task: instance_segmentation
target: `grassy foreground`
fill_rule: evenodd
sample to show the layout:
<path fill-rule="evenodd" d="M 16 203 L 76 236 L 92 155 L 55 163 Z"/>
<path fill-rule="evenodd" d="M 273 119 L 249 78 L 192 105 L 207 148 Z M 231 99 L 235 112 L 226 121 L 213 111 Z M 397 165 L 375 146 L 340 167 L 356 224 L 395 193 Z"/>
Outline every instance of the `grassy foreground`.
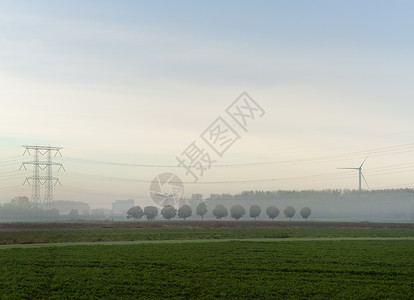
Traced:
<path fill-rule="evenodd" d="M 0 293 L 2 298 L 77 298 L 81 299 L 102 298 L 255 298 L 340 298 L 390 298 L 413 299 L 414 292 L 414 239 L 406 240 L 371 240 L 285 241 L 219 241 L 212 243 L 208 241 L 173 243 L 160 242 L 131 245 L 102 245 L 97 244 L 55 247 L 46 245 L 40 248 L 18 248 L 0 250 Z"/>
<path fill-rule="evenodd" d="M 338 299 L 364 299 L 369 298 L 414 299 L 414 224 L 391 224 L 264 222 L 113 222 L 81 223 L 36 223 L 0 224 L 0 299 L 69 299 L 120 298 L 124 299 L 195 298 L 211 299 L 220 298 L 298 299 L 309 298 Z"/>

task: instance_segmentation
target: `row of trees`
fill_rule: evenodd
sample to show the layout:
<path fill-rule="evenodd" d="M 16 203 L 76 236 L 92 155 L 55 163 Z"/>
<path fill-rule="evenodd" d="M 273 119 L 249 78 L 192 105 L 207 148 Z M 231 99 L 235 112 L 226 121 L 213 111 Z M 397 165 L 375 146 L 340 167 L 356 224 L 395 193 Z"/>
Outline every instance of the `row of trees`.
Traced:
<path fill-rule="evenodd" d="M 127 211 L 127 218 L 132 218 L 135 220 L 140 219 L 145 216 L 147 220 L 153 220 L 158 214 L 158 208 L 153 206 L 148 206 L 143 209 L 138 206 L 134 206 Z M 177 216 L 185 220 L 187 218 L 192 216 L 192 208 L 188 205 L 181 206 L 178 210 L 172 206 L 168 205 L 161 209 L 161 214 L 165 219 L 169 220 Z M 246 214 L 245 208 L 241 205 L 237 204 L 232 206 L 230 209 L 230 214 L 233 219 L 238 220 Z M 226 207 L 220 204 L 215 206 L 215 207 L 212 211 L 213 216 L 220 220 L 228 216 L 228 211 Z M 266 215 L 273 220 L 281 213 L 276 206 L 269 206 L 266 210 Z M 207 206 L 204 202 L 201 203 L 196 206 L 196 213 L 203 220 L 204 216 L 208 211 Z M 255 220 L 261 213 L 261 208 L 257 205 L 252 205 L 249 210 L 249 216 Z M 284 209 L 284 214 L 290 220 L 296 214 L 296 210 L 291 206 L 289 206 Z M 311 210 L 309 207 L 305 207 L 300 210 L 300 215 L 307 220 L 311 214 Z"/>
<path fill-rule="evenodd" d="M 154 206 L 148 206 L 143 209 L 139 206 L 134 206 L 127 211 L 127 219 L 132 218 L 135 220 L 140 219 L 145 216 L 147 220 L 151 221 L 157 217 L 158 213 L 158 208 Z M 185 219 L 192 216 L 192 208 L 188 205 L 184 205 L 177 210 L 172 206 L 168 205 L 161 209 L 161 214 L 164 218 L 168 220 L 173 218 L 177 216 L 181 218 Z M 207 211 L 207 206 L 205 212 L 202 211 L 203 206 L 198 205 L 197 210 L 197 214 L 202 216 L 202 218 Z"/>

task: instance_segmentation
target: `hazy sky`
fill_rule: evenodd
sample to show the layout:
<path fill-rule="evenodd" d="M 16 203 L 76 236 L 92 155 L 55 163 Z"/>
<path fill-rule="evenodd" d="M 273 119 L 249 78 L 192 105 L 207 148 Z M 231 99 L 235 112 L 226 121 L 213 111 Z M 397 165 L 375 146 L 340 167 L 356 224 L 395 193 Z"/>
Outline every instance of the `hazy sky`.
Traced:
<path fill-rule="evenodd" d="M 358 188 L 357 170 L 338 170 L 337 167 L 358 167 L 370 152 L 363 169 L 370 189 L 414 187 L 413 81 L 414 77 L 414 5 L 412 1 L 113 1 L 0 1 L 0 204 L 17 195 L 31 195 L 30 187 L 21 185 L 32 170 L 18 172 L 21 162 L 32 160 L 30 156 L 22 157 L 23 145 L 42 145 L 61 146 L 63 157 L 55 160 L 64 164 L 66 172 L 56 173 L 63 185 L 55 188 L 55 200 L 88 200 L 92 207 L 107 206 L 115 200 L 133 198 L 142 205 L 149 205 L 149 181 L 162 172 L 174 172 L 185 182 L 185 194 L 234 193 L 245 190 Z M 264 109 L 265 114 L 250 121 L 247 133 L 234 123 L 229 124 L 241 137 L 219 158 L 199 137 L 219 116 L 231 121 L 225 110 L 244 90 Z M 176 159 L 194 141 L 210 155 L 215 162 L 194 185 Z"/>

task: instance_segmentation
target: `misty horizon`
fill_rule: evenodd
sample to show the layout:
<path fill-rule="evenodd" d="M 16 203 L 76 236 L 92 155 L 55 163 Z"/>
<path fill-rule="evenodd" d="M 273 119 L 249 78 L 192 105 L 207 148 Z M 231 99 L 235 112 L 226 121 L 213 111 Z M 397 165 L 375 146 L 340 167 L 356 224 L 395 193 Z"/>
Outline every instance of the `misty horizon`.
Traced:
<path fill-rule="evenodd" d="M 0 12 L 2 33 L 0 39 L 0 205 L 17 196 L 32 197 L 33 156 L 25 154 L 22 145 L 41 145 L 62 148 L 61 156 L 53 157 L 53 162 L 65 166 L 62 171 L 54 164 L 51 177 L 58 178 L 60 183 L 53 187 L 53 199 L 89 202 L 92 207 L 108 207 L 117 199 L 135 199 L 144 206 L 151 202 L 151 182 L 161 174 L 173 173 L 182 181 L 184 195 L 222 193 L 234 194 L 244 190 L 359 190 L 359 168 L 362 162 L 361 190 L 373 190 L 414 188 L 412 154 L 414 150 L 412 118 L 412 51 L 410 3 L 388 4 L 351 2 L 330 5 L 324 2 L 295 4 L 281 1 L 265 3 L 238 2 L 183 5 L 146 3 L 127 1 L 121 4 L 95 1 L 81 12 L 82 3 L 23 3 L 6 2 Z M 44 200 L 47 184 L 40 182 L 40 197 Z M 196 155 L 190 170 L 185 168 Z"/>

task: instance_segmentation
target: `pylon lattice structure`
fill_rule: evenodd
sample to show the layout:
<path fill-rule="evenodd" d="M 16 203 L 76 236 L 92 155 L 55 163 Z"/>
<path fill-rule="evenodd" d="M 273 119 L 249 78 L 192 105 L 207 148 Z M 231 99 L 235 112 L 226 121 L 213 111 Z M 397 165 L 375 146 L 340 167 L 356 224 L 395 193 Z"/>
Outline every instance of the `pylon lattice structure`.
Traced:
<path fill-rule="evenodd" d="M 58 155 L 62 156 L 60 151 L 63 147 L 37 146 L 22 145 L 26 149 L 22 155 L 31 154 L 30 150 L 33 150 L 33 161 L 27 162 L 23 162 L 21 168 L 27 170 L 26 165 L 33 165 L 33 176 L 27 177 L 23 184 L 30 184 L 30 179 L 32 182 L 32 196 L 31 200 L 34 206 L 40 208 L 49 209 L 54 208 L 53 189 L 58 182 L 60 184 L 59 178 L 53 176 L 53 165 L 59 166 L 58 171 L 64 168 L 62 164 L 60 163 L 53 162 L 53 158 Z M 40 186 L 45 185 L 45 192 L 43 200 L 41 200 L 40 191 Z M 46 160 L 41 160 L 42 156 L 46 158 Z"/>

